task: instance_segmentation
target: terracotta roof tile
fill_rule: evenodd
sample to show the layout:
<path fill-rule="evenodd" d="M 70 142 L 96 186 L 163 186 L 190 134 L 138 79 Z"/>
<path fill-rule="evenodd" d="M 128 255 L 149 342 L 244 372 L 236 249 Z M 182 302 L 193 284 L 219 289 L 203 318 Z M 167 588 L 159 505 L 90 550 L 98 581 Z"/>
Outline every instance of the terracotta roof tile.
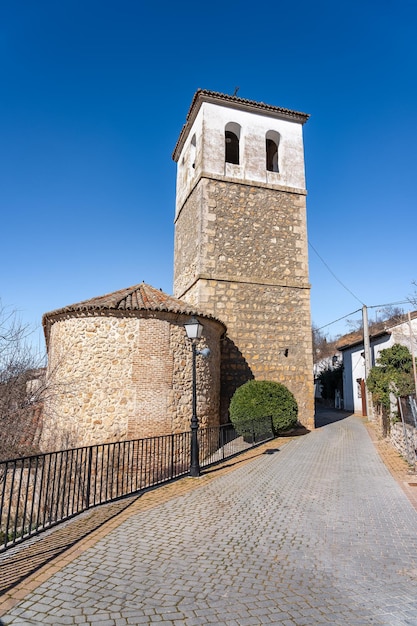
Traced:
<path fill-rule="evenodd" d="M 252 108 L 257 108 L 283 114 L 287 116 L 300 118 L 300 121 L 307 121 L 310 116 L 308 114 L 273 105 L 270 105 L 265 103 L 230 95 L 203 89 L 198 89 L 195 94 L 188 113 L 187 116 L 187 121 L 196 102 L 199 98 L 203 99 L 205 98 L 213 100 L 218 100 L 248 106 Z"/>
<path fill-rule="evenodd" d="M 398 325 L 408 321 L 408 314 L 403 314 L 381 322 L 370 324 L 369 332 L 370 338 L 375 338 L 385 334 L 391 334 L 391 329 Z M 363 343 L 363 329 L 352 332 L 341 337 L 336 342 L 336 348 L 341 351 L 355 345 Z M 410 312 L 411 319 L 417 318 L 417 311 Z"/>
<path fill-rule="evenodd" d="M 108 310 L 131 311 L 157 311 L 193 315 L 217 321 L 225 327 L 224 323 L 211 315 L 203 313 L 184 301 L 175 298 L 143 282 L 133 286 L 64 307 L 44 314 L 42 321 L 46 336 L 47 330 L 55 317 L 72 312 L 104 311 Z"/>

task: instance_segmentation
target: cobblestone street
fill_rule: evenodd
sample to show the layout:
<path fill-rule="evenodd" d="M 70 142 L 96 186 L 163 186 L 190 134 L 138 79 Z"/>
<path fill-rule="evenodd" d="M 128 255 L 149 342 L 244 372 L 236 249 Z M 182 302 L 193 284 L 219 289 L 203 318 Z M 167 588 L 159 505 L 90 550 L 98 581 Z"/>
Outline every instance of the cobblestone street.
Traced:
<path fill-rule="evenodd" d="M 82 624 L 106 626 L 145 624 L 198 626 L 212 624 L 243 626 L 267 624 L 306 626 L 321 624 L 348 626 L 382 625 L 391 626 L 417 625 L 417 512 L 381 459 L 361 419 L 352 415 L 289 441 L 277 448 L 273 441 L 246 462 L 231 461 L 232 470 L 200 479 L 182 479 L 169 497 L 158 498 L 156 489 L 152 506 L 141 508 L 139 499 L 123 520 L 89 546 L 79 549 L 77 555 L 59 567 L 38 586 L 21 594 L 21 599 L 1 617 L 1 624 L 19 626 L 34 624 Z M 191 484 L 192 488 L 180 492 L 180 484 Z"/>

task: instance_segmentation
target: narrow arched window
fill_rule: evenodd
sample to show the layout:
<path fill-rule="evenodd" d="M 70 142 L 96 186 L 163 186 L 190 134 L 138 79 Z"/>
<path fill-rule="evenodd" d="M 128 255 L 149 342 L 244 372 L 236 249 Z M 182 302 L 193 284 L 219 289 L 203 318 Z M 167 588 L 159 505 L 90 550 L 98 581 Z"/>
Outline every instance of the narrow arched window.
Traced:
<path fill-rule="evenodd" d="M 226 126 L 225 133 L 225 159 L 226 163 L 230 163 L 239 165 L 240 161 L 239 156 L 240 127 L 240 126 L 234 123 L 230 123 Z"/>
<path fill-rule="evenodd" d="M 190 164 L 191 168 L 195 169 L 196 153 L 196 137 L 197 136 L 193 135 L 190 145 Z"/>
<path fill-rule="evenodd" d="M 279 172 L 278 165 L 278 147 L 276 143 L 271 139 L 266 138 L 266 170 L 273 172 Z"/>
<path fill-rule="evenodd" d="M 268 131 L 266 135 L 266 170 L 273 172 L 279 172 L 278 150 L 280 135 L 275 131 Z"/>

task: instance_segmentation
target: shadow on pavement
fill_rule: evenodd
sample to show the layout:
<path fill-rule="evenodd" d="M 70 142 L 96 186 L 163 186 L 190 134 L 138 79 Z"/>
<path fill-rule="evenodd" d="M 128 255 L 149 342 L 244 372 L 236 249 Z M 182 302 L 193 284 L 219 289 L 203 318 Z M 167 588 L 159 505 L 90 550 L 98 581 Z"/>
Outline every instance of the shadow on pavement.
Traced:
<path fill-rule="evenodd" d="M 352 415 L 352 412 L 345 411 L 332 408 L 329 408 L 320 406 L 316 406 L 315 415 L 315 428 L 320 428 L 326 426 L 335 422 L 343 420 Z"/>
<path fill-rule="evenodd" d="M 92 509 L 87 513 L 60 525 L 40 535 L 1 554 L 0 559 L 1 576 L 0 583 L 0 596 L 37 571 L 53 559 L 67 550 L 81 540 L 85 538 L 104 524 L 114 518 L 131 505 L 141 496 L 141 494 L 121 499 L 113 503 Z"/>
<path fill-rule="evenodd" d="M 57 526 L 33 539 L 14 547 L 0 555 L 0 566 L 2 574 L 0 581 L 0 596 L 8 591 L 74 545 L 87 537 L 111 519 L 116 517 L 141 497 L 142 494 L 127 497 L 113 503 L 92 509 L 79 517 Z M 202 474 L 211 474 L 229 468 L 236 467 L 262 454 L 274 454 L 279 452 L 279 446 L 290 439 L 305 435 L 310 431 L 299 424 L 295 429 L 281 435 L 269 443 L 271 447 L 265 448 L 265 444 L 254 448 L 248 454 L 238 455 L 227 462 L 203 470 Z M 319 428 L 348 417 L 352 413 L 319 407 L 315 412 L 315 427 Z M 4 623 L 0 619 L 0 626 Z"/>

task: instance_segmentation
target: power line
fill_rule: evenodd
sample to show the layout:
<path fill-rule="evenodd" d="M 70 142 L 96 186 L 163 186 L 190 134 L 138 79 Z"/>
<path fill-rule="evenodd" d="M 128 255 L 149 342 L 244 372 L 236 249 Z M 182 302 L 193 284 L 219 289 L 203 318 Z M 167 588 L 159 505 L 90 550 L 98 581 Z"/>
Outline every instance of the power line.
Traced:
<path fill-rule="evenodd" d="M 377 308 L 387 307 L 392 306 L 403 304 L 411 304 L 411 301 L 408 299 L 406 300 L 395 302 L 384 304 L 383 304 L 368 306 L 368 309 Z"/>
<path fill-rule="evenodd" d="M 366 306 L 369 309 L 385 307 L 393 306 L 403 304 L 411 304 L 411 302 L 408 298 L 407 300 L 400 301 L 383 304 Z M 353 315 L 361 311 L 363 309 L 357 309 L 356 311 L 352 312 L 324 325 L 317 329 L 317 330 L 321 330 Z"/>
<path fill-rule="evenodd" d="M 324 265 L 329 272 L 341 286 L 357 300 L 362 306 L 366 306 L 364 302 L 359 298 L 340 280 L 314 247 L 310 240 L 308 240 L 308 243 L 311 248 Z M 411 304 L 411 299 L 406 300 L 383 304 L 368 306 L 367 309 L 380 308 L 399 305 L 404 304 Z M 318 328 L 317 330 L 321 330 L 338 322 L 344 319 L 361 311 L 359 308 L 358 310 L 343 316 Z"/>
<path fill-rule="evenodd" d="M 364 306 L 364 304 L 346 285 L 339 279 L 320 255 L 311 243 L 312 242 L 308 241 L 309 244 L 315 253 L 338 283 L 356 299 L 360 304 Z"/>
<path fill-rule="evenodd" d="M 317 329 L 319 331 L 329 326 L 355 314 L 361 311 L 363 309 L 357 309 L 356 311 L 352 312 L 341 317 L 331 322 L 324 325 Z"/>

